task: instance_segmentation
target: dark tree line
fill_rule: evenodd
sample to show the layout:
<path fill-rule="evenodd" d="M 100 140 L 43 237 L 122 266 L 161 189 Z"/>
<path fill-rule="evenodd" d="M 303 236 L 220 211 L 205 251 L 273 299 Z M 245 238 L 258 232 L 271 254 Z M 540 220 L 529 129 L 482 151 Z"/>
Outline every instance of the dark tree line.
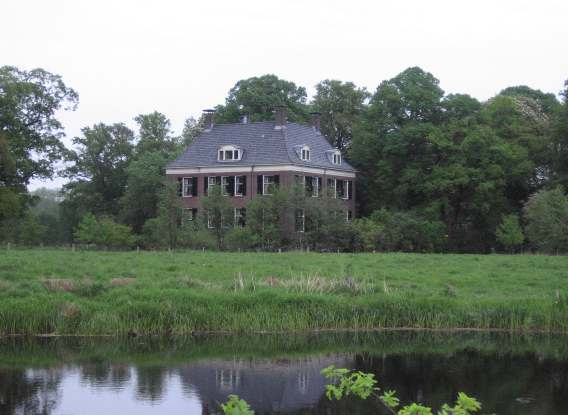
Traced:
<path fill-rule="evenodd" d="M 523 86 L 509 87 L 484 103 L 466 94 L 444 94 L 435 76 L 415 66 L 379 84 L 373 94 L 349 82 L 325 80 L 316 85 L 316 94 L 309 102 L 305 88 L 270 74 L 238 81 L 217 109 L 217 122 L 238 122 L 244 115 L 251 121 L 272 120 L 275 105 L 287 106 L 290 121 L 306 122 L 311 111 L 321 112 L 321 128 L 330 141 L 358 170 L 358 218 L 350 225 L 331 220 L 338 212 L 327 212 L 293 196 L 286 203 L 313 211 L 306 222 L 308 229 L 301 238 L 275 237 L 283 230 L 275 228 L 270 236 L 255 224 L 254 212 L 268 208 L 251 205 L 248 229 L 209 230 L 205 227 L 180 230 L 183 217 L 175 195 L 164 182 L 166 164 L 180 153 L 200 131 L 201 122 L 188 118 L 180 137 L 173 133 L 168 117 L 157 112 L 136 116 L 136 132 L 122 124 L 85 126 L 80 137 L 73 138 L 73 150 L 62 145 L 63 128 L 55 116 L 57 110 L 75 108 L 79 95 L 65 84 L 60 77 L 39 69 L 27 72 L 13 67 L 0 67 L 0 238 L 5 242 L 60 244 L 78 240 L 111 246 L 142 244 L 149 246 L 198 245 L 270 249 L 297 245 L 323 249 L 486 252 L 496 249 L 514 251 L 522 247 L 551 252 L 568 252 L 568 81 L 558 96 Z M 58 173 L 70 179 L 59 194 L 46 191 L 31 195 L 25 188 L 32 178 L 51 178 Z"/>

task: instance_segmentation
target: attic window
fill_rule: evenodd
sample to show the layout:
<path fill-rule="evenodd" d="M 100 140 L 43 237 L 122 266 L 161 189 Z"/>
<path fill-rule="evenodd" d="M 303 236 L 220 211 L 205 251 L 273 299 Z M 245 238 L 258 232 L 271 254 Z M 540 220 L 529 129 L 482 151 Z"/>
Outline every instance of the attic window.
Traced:
<path fill-rule="evenodd" d="M 300 154 L 301 160 L 305 161 L 309 161 L 310 159 L 310 150 L 309 146 L 302 146 Z"/>
<path fill-rule="evenodd" d="M 222 146 L 218 151 L 218 161 L 236 161 L 241 160 L 242 155 L 242 151 L 237 147 L 232 145 L 228 145 L 226 146 Z"/>
<path fill-rule="evenodd" d="M 333 164 L 340 165 L 341 165 L 341 154 L 339 150 L 336 150 L 332 155 L 332 160 Z"/>

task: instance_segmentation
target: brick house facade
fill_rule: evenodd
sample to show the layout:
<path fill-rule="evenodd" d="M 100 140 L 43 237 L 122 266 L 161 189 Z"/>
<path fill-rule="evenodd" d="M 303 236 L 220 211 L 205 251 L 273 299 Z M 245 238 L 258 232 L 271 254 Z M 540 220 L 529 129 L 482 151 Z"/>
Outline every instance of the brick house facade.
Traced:
<path fill-rule="evenodd" d="M 269 193 L 273 185 L 291 189 L 296 181 L 303 183 L 308 196 L 318 197 L 327 191 L 342 201 L 346 220 L 351 220 L 355 215 L 355 171 L 329 143 L 319 130 L 319 114 L 313 113 L 312 126 L 286 122 L 285 108 L 277 108 L 275 122 L 264 122 L 225 124 L 215 125 L 213 110 L 205 113 L 205 129 L 179 157 L 167 166 L 166 172 L 168 179 L 179 182 L 179 194 L 190 218 L 201 212 L 201 199 L 207 195 L 207 188 L 212 184 L 220 185 L 224 194 L 229 198 L 235 213 L 234 226 L 247 226 L 244 221 L 246 205 L 251 199 Z"/>

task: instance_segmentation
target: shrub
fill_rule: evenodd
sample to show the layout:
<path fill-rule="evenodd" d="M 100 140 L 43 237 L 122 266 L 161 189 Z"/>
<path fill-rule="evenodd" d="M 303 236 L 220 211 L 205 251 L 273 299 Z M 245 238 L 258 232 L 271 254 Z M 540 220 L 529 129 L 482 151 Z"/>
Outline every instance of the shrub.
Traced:
<path fill-rule="evenodd" d="M 257 240 L 250 230 L 246 228 L 233 228 L 226 234 L 225 239 L 225 247 L 230 250 L 249 250 L 253 248 L 256 244 Z"/>
<path fill-rule="evenodd" d="M 568 251 L 568 198 L 563 192 L 561 188 L 557 188 L 552 190 L 542 190 L 531 196 L 524 207 L 524 214 L 526 221 L 526 233 L 529 240 L 536 248 L 542 251 L 550 253 Z"/>
<path fill-rule="evenodd" d="M 80 242 L 110 248 L 131 248 L 135 243 L 135 239 L 129 226 L 116 223 L 110 218 L 103 218 L 99 220 L 93 215 L 89 213 L 85 215 L 82 221 L 78 226 L 75 232 L 75 238 Z"/>
<path fill-rule="evenodd" d="M 498 227 L 496 231 L 496 236 L 499 243 L 507 250 L 513 252 L 514 249 L 519 246 L 524 242 L 524 235 L 517 215 L 511 214 L 512 215 L 503 216 L 502 222 Z"/>

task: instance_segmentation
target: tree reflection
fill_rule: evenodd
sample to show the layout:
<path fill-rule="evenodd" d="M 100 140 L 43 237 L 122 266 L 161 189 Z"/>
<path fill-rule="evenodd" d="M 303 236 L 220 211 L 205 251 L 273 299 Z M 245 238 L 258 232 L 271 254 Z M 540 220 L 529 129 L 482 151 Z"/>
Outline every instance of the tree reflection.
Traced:
<path fill-rule="evenodd" d="M 57 405 L 59 395 L 60 373 L 58 370 L 43 370 L 36 373 L 24 370 L 0 369 L 0 414 L 7 415 L 15 414 L 22 415 L 50 415 Z"/>

